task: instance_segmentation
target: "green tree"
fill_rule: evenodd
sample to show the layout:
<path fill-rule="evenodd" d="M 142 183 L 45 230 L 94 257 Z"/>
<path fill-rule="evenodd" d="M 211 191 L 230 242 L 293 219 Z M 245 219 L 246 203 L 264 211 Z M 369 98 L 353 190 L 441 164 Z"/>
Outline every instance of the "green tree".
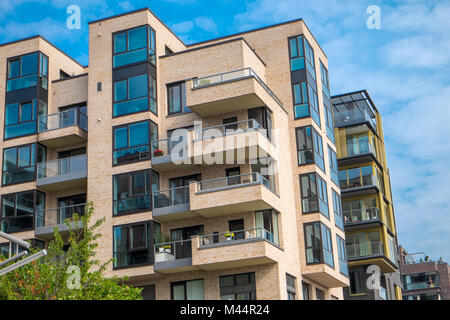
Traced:
<path fill-rule="evenodd" d="M 0 277 L 0 299 L 18 300 L 141 300 L 140 289 L 125 284 L 126 278 L 105 278 L 104 272 L 113 259 L 101 264 L 95 257 L 95 250 L 98 245 L 97 240 L 102 235 L 95 230 L 104 222 L 105 218 L 100 219 L 90 225 L 90 220 L 94 212 L 94 206 L 90 203 L 86 208 L 84 215 L 75 214 L 70 220 L 66 219 L 65 224 L 68 229 L 68 238 L 69 248 L 65 253 L 63 249 L 64 241 L 56 227 L 54 231 L 54 239 L 49 243 L 47 256 L 17 269 L 5 275 Z M 31 253 L 38 252 L 33 248 Z"/>

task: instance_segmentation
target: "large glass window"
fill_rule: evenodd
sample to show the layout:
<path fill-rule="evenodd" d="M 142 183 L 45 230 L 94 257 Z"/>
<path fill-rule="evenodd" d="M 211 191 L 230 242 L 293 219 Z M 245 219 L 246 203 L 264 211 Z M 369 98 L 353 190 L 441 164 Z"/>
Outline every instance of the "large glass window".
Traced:
<path fill-rule="evenodd" d="M 39 85 L 46 90 L 48 89 L 48 57 L 41 53 L 35 52 L 18 57 L 9 59 L 8 62 L 7 87 L 7 92 L 35 86 Z"/>
<path fill-rule="evenodd" d="M 322 243 L 323 247 L 323 258 L 325 263 L 330 266 L 334 268 L 333 250 L 332 245 L 331 230 L 323 224 L 321 224 Z"/>
<path fill-rule="evenodd" d="M 287 298 L 289 300 L 296 300 L 296 278 L 286 273 L 286 280 Z"/>
<path fill-rule="evenodd" d="M 263 211 L 259 211 L 255 212 L 255 223 L 257 230 L 257 234 L 262 237 L 275 244 L 279 245 L 279 235 L 278 218 L 278 214 L 271 210 L 265 210 Z"/>
<path fill-rule="evenodd" d="M 123 164 L 133 162 L 150 159 L 150 142 L 158 139 L 157 130 L 157 125 L 151 121 L 143 121 L 140 122 L 123 125 L 113 128 L 114 144 L 113 165 Z"/>
<path fill-rule="evenodd" d="M 219 281 L 220 285 L 220 290 L 221 300 L 256 300 L 256 288 L 255 273 L 251 273 L 237 274 L 235 275 L 221 276 Z"/>
<path fill-rule="evenodd" d="M 144 265 L 153 263 L 153 248 L 154 240 L 152 235 L 154 232 L 151 228 L 159 225 L 155 222 L 146 222 L 148 223 L 143 223 L 121 226 L 114 227 L 114 242 L 113 246 L 114 254 L 114 268 L 126 267 Z"/>
<path fill-rule="evenodd" d="M 363 167 L 353 168 L 339 171 L 339 182 L 341 189 L 348 189 L 361 187 L 372 186 L 377 186 L 383 192 L 382 180 L 382 176 L 378 169 L 375 169 L 371 166 L 365 166 Z"/>
<path fill-rule="evenodd" d="M 151 210 L 151 199 L 152 191 L 159 191 L 159 175 L 156 171 L 150 170 L 144 170 L 135 172 L 122 174 L 113 176 L 113 195 L 114 205 L 113 214 L 115 215 L 127 214 Z"/>
<path fill-rule="evenodd" d="M 334 129 L 333 117 L 330 93 L 329 80 L 328 75 L 328 71 L 321 60 L 320 62 L 321 79 L 322 85 L 322 92 L 324 108 L 325 116 L 326 132 L 331 141 L 335 142 Z"/>
<path fill-rule="evenodd" d="M 329 146 L 328 145 L 329 159 L 329 165 L 331 180 L 337 185 L 335 186 L 339 186 L 339 174 L 337 158 L 336 152 Z"/>
<path fill-rule="evenodd" d="M 305 242 L 306 256 L 306 260 L 307 264 L 316 264 L 325 263 L 331 267 L 334 267 L 334 263 L 332 246 L 331 233 L 330 229 L 320 222 L 310 223 L 304 224 Z"/>
<path fill-rule="evenodd" d="M 316 163 L 321 170 L 325 173 L 324 161 L 323 148 L 323 144 L 321 135 L 311 126 L 296 128 L 297 143 L 298 157 L 298 164 L 300 165 Z"/>
<path fill-rule="evenodd" d="M 46 150 L 43 146 L 35 144 L 31 144 L 8 148 L 3 150 L 3 162 L 2 185 L 7 185 L 32 181 L 36 179 L 36 160 L 45 160 L 45 156 Z"/>
<path fill-rule="evenodd" d="M 302 281 L 302 286 L 303 300 L 311 300 L 311 296 L 310 291 L 311 293 L 311 288 L 310 284 L 306 283 L 307 282 Z"/>
<path fill-rule="evenodd" d="M 37 119 L 41 116 L 46 115 L 47 111 L 47 107 L 46 103 L 39 101 L 39 104 L 36 99 L 27 102 L 19 103 L 15 103 L 6 105 L 5 110 L 5 139 L 8 139 L 33 134 L 37 132 Z"/>
<path fill-rule="evenodd" d="M 384 253 L 383 245 L 380 240 L 380 231 L 373 231 L 371 232 L 347 233 L 346 236 L 346 249 L 347 255 L 349 259 L 356 258 L 366 257 L 371 256 L 376 256 L 383 255 Z"/>
<path fill-rule="evenodd" d="M 319 111 L 319 106 L 318 99 L 316 91 L 310 84 L 305 81 L 293 85 L 293 96 L 295 119 L 297 119 L 311 116 L 318 126 L 321 126 Z"/>
<path fill-rule="evenodd" d="M 148 61 L 154 65 L 156 65 L 155 45 L 155 30 L 148 26 L 143 26 L 114 34 L 113 66 L 114 68 L 144 61 Z"/>
<path fill-rule="evenodd" d="M 114 101 L 113 116 L 119 116 L 149 110 L 156 114 L 157 113 L 156 92 L 156 81 L 151 75 L 147 74 L 136 76 L 126 79 L 114 82 Z"/>
<path fill-rule="evenodd" d="M 365 285 L 365 273 L 363 269 L 356 269 L 358 270 L 353 270 L 349 272 L 350 277 L 350 294 L 359 294 L 364 293 L 366 292 Z"/>
<path fill-rule="evenodd" d="M 342 230 L 344 230 L 343 215 L 340 195 L 332 188 L 333 206 L 334 215 L 335 221 L 335 225 Z"/>
<path fill-rule="evenodd" d="M 337 234 L 336 237 L 338 250 L 339 268 L 340 272 L 346 276 L 348 276 L 349 275 L 348 270 L 346 253 L 345 240 L 339 236 Z"/>
<path fill-rule="evenodd" d="M 311 213 L 320 212 L 329 219 L 328 199 L 327 192 L 327 187 L 326 183 L 318 174 L 314 173 L 310 173 L 308 174 L 300 175 L 301 194 L 302 204 L 302 209 L 304 214 Z"/>
<path fill-rule="evenodd" d="M 199 279 L 197 280 L 193 280 L 171 283 L 171 294 L 172 300 L 204 300 L 204 279 Z"/>
<path fill-rule="evenodd" d="M 346 223 L 357 223 L 367 221 L 371 221 L 380 219 L 379 210 L 377 206 L 377 202 L 376 198 L 365 198 L 367 199 L 352 200 L 344 201 L 342 202 L 344 217 Z"/>
<path fill-rule="evenodd" d="M 34 190 L 10 194 L 2 195 L 1 200 L 1 231 L 8 233 L 11 233 L 25 231 L 33 229 L 34 223 L 34 215 L 35 211 L 45 210 L 45 194 L 35 190 Z"/>
<path fill-rule="evenodd" d="M 186 105 L 186 89 L 185 82 L 180 82 L 168 85 L 167 84 L 168 102 L 168 114 L 186 113 L 191 111 Z"/>
<path fill-rule="evenodd" d="M 296 37 L 289 39 L 291 71 L 304 70 L 306 65 L 307 70 L 315 80 L 316 75 L 315 71 L 314 52 L 309 42 L 305 38 L 305 37 L 301 35 Z"/>

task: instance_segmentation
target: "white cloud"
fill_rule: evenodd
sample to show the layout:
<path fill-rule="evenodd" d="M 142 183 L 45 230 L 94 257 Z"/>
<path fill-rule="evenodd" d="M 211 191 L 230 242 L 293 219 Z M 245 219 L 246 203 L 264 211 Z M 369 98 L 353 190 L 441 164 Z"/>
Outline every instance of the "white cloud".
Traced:
<path fill-rule="evenodd" d="M 183 34 L 188 33 L 192 31 L 194 27 L 194 22 L 192 21 L 186 21 L 178 23 L 172 25 L 171 28 L 175 33 L 178 33 Z"/>
<path fill-rule="evenodd" d="M 207 32 L 216 34 L 218 32 L 216 24 L 211 18 L 200 16 L 202 17 L 196 17 L 194 20 L 196 27 L 203 30 Z"/>

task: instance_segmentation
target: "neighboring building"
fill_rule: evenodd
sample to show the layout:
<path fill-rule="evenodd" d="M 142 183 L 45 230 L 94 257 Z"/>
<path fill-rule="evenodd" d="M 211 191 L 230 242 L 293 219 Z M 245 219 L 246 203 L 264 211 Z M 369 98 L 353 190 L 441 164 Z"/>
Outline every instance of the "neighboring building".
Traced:
<path fill-rule="evenodd" d="M 399 246 L 400 261 L 400 265 L 403 282 L 403 300 L 450 300 L 450 268 L 448 264 L 442 261 L 442 259 L 436 262 L 431 260 L 423 253 L 416 253 L 410 254 L 401 246 Z"/>
<path fill-rule="evenodd" d="M 367 92 L 367 90 L 332 96 L 337 152 L 337 161 L 339 173 L 335 173 L 334 178 L 339 180 L 342 196 L 342 207 L 344 218 L 344 225 L 346 236 L 346 248 L 350 279 L 350 287 L 344 289 L 344 299 L 385 300 L 401 300 L 401 280 L 399 272 L 399 262 L 397 252 L 397 236 L 389 172 L 386 159 L 381 116 Z M 381 274 L 380 289 L 374 289 L 367 286 L 367 279 L 372 273 L 371 269 L 367 270 L 370 265 L 376 265 L 380 268 Z"/>
<path fill-rule="evenodd" d="M 95 205 L 94 219 L 105 217 L 106 221 L 101 227 L 97 258 L 103 262 L 115 257 L 107 272 L 108 276 L 128 276 L 131 284 L 144 287 L 143 296 L 150 299 L 343 299 L 343 287 L 349 285 L 340 195 L 335 158 L 336 154 L 326 55 L 301 19 L 190 45 L 186 45 L 147 8 L 89 23 L 89 66 L 82 66 L 40 36 L 0 45 L 0 71 L 0 98 L 2 155 L 1 229 L 24 239 L 32 239 L 47 247 L 56 224 L 65 235 L 64 219 L 82 210 L 88 200 Z M 227 165 L 209 161 L 224 156 Z M 180 164 L 173 163 L 178 159 L 186 160 Z M 390 271 L 393 265 L 383 262 Z M 244 161 L 236 161 L 241 154 Z"/>

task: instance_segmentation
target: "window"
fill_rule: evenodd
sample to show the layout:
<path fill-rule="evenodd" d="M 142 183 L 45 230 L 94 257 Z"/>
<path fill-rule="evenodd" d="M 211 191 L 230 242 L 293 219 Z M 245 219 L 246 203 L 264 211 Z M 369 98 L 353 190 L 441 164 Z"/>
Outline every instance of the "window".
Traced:
<path fill-rule="evenodd" d="M 46 153 L 45 147 L 38 144 L 31 144 L 8 148 L 3 150 L 3 162 L 2 185 L 7 185 L 32 181 L 36 179 L 36 161 L 41 162 L 45 161 Z M 37 157 L 36 154 L 36 147 L 37 149 Z"/>
<path fill-rule="evenodd" d="M 310 284 L 306 283 L 307 282 L 302 281 L 302 286 L 303 300 L 311 300 L 310 292 L 311 288 Z"/>
<path fill-rule="evenodd" d="M 221 276 L 219 280 L 221 300 L 256 300 L 256 290 L 255 273 L 243 273 L 245 274 L 240 274 L 224 276 Z"/>
<path fill-rule="evenodd" d="M 156 124 L 151 121 L 143 121 L 119 126 L 113 128 L 114 147 L 113 148 L 113 165 L 117 165 L 122 164 L 150 159 L 151 154 L 150 149 L 150 142 L 158 139 L 158 129 Z"/>
<path fill-rule="evenodd" d="M 377 256 L 384 255 L 383 245 L 380 240 L 380 231 L 373 231 L 371 232 L 347 233 L 346 236 L 346 251 L 348 259 L 352 259 L 373 256 Z"/>
<path fill-rule="evenodd" d="M 257 229 L 256 231 L 259 236 L 275 244 L 279 245 L 279 234 L 278 219 L 278 215 L 275 211 L 271 210 L 266 210 L 260 211 L 255 212 L 255 224 Z"/>
<path fill-rule="evenodd" d="M 233 233 L 234 233 L 234 240 L 238 240 L 245 239 L 244 231 L 244 219 L 236 219 L 238 220 L 233 220 L 229 221 L 229 226 L 228 230 Z"/>
<path fill-rule="evenodd" d="M 113 176 L 113 198 L 114 202 L 113 215 L 115 216 L 123 214 L 127 214 L 151 210 L 152 207 L 151 202 L 151 193 L 159 190 L 159 174 L 152 170 L 143 170 L 143 171 L 121 174 Z"/>
<path fill-rule="evenodd" d="M 296 278 L 286 273 L 286 281 L 287 295 L 287 299 L 290 300 L 296 300 Z"/>
<path fill-rule="evenodd" d="M 374 175 L 374 168 L 371 166 L 363 166 L 365 167 L 360 167 L 343 170 L 339 170 L 339 182 L 341 189 L 347 189 L 363 187 L 376 186 L 382 190 L 382 182 L 381 178 L 380 180 L 381 174 L 377 168 L 375 171 L 376 178 Z"/>
<path fill-rule="evenodd" d="M 337 235 L 336 235 L 338 251 L 339 267 L 340 273 L 348 277 L 349 273 L 348 272 L 347 260 L 346 253 L 346 249 L 345 240 L 339 236 Z"/>
<path fill-rule="evenodd" d="M 155 30 L 148 26 L 143 26 L 141 27 L 135 28 L 117 33 L 113 35 L 114 44 L 113 55 L 113 66 L 114 68 L 145 61 L 148 61 L 154 65 L 156 65 L 155 45 Z"/>
<path fill-rule="evenodd" d="M 330 99 L 330 91 L 329 82 L 328 71 L 321 60 L 320 62 L 320 66 L 322 86 L 322 93 L 324 106 L 325 116 L 326 132 L 331 141 L 335 142 L 334 129 L 333 118 L 332 107 Z"/>
<path fill-rule="evenodd" d="M 335 223 L 336 226 L 342 230 L 344 230 L 343 217 L 341 199 L 340 195 L 332 188 L 333 208 Z"/>
<path fill-rule="evenodd" d="M 342 202 L 345 223 L 356 223 L 366 221 L 375 220 L 379 220 L 379 211 L 377 206 L 377 202 L 376 198 L 366 198 L 366 199 L 346 201 Z"/>
<path fill-rule="evenodd" d="M 144 223 L 134 224 L 114 227 L 113 235 L 114 237 L 113 249 L 114 261 L 114 268 L 126 267 L 153 264 L 153 246 L 155 242 L 152 235 L 158 233 L 153 231 L 158 229 L 159 225 L 155 222 L 148 222 Z"/>
<path fill-rule="evenodd" d="M 316 300 L 325 300 L 325 298 L 324 291 L 320 289 L 316 288 Z"/>
<path fill-rule="evenodd" d="M 331 180 L 337 185 L 335 186 L 339 186 L 339 174 L 337 158 L 336 152 L 329 146 L 328 145 L 329 157 L 329 165 Z"/>
<path fill-rule="evenodd" d="M 47 104 L 39 100 L 39 104 L 36 99 L 27 102 L 17 103 L 13 103 L 5 106 L 5 124 L 4 133 L 5 139 L 8 139 L 33 134 L 37 132 L 37 119 L 42 116 L 46 115 L 47 111 Z"/>
<path fill-rule="evenodd" d="M 322 223 L 320 222 L 310 223 L 304 224 L 305 241 L 306 255 L 306 260 L 307 264 L 316 264 L 325 263 L 334 269 L 334 261 L 333 256 L 331 234 L 331 230 Z"/>
<path fill-rule="evenodd" d="M 306 65 L 306 69 L 311 75 L 314 79 L 316 78 L 314 56 L 314 52 L 310 44 L 304 36 L 300 35 L 289 39 L 289 40 L 291 71 L 304 70 Z"/>
<path fill-rule="evenodd" d="M 186 113 L 191 111 L 186 105 L 186 89 L 185 82 L 180 82 L 168 85 L 167 84 L 168 100 L 168 114 L 171 115 L 171 114 Z"/>
<path fill-rule="evenodd" d="M 323 146 L 322 138 L 318 132 L 311 126 L 296 128 L 297 145 L 298 155 L 298 164 L 301 165 L 316 163 L 321 170 L 325 173 L 324 163 Z"/>
<path fill-rule="evenodd" d="M 311 86 L 309 82 L 303 82 L 293 85 L 293 93 L 294 111 L 295 119 L 305 118 L 311 116 L 316 123 L 320 127 L 321 125 L 319 111 L 318 97 L 315 89 Z"/>
<path fill-rule="evenodd" d="M 198 280 L 194 280 L 171 283 L 171 294 L 172 300 L 204 300 L 204 282 L 203 278 Z"/>
<path fill-rule="evenodd" d="M 156 91 L 156 81 L 150 74 L 143 74 L 126 79 L 114 82 L 114 98 L 113 117 L 150 110 L 157 115 Z"/>
<path fill-rule="evenodd" d="M 329 219 L 328 199 L 327 192 L 327 186 L 325 181 L 316 173 L 310 173 L 308 174 L 300 175 L 301 192 L 302 204 L 302 210 L 304 214 L 311 213 L 320 212 Z"/>
<path fill-rule="evenodd" d="M 156 300 L 155 285 L 148 285 L 140 287 L 142 289 L 141 294 L 143 300 Z"/>
<path fill-rule="evenodd" d="M 14 58 L 8 59 L 7 92 L 37 86 L 39 79 L 39 84 L 42 88 L 47 90 L 48 86 L 48 57 L 41 53 L 36 52 Z"/>
<path fill-rule="evenodd" d="M 1 215 L 0 219 L 1 225 L 1 231 L 8 233 L 11 233 L 25 231 L 33 229 L 34 223 L 34 216 L 35 211 L 45 210 L 45 194 L 35 190 L 31 190 L 12 194 L 2 195 L 1 200 Z"/>
<path fill-rule="evenodd" d="M 363 269 L 356 269 L 358 270 L 353 270 L 349 272 L 350 277 L 350 294 L 358 294 L 365 293 L 365 273 Z"/>

